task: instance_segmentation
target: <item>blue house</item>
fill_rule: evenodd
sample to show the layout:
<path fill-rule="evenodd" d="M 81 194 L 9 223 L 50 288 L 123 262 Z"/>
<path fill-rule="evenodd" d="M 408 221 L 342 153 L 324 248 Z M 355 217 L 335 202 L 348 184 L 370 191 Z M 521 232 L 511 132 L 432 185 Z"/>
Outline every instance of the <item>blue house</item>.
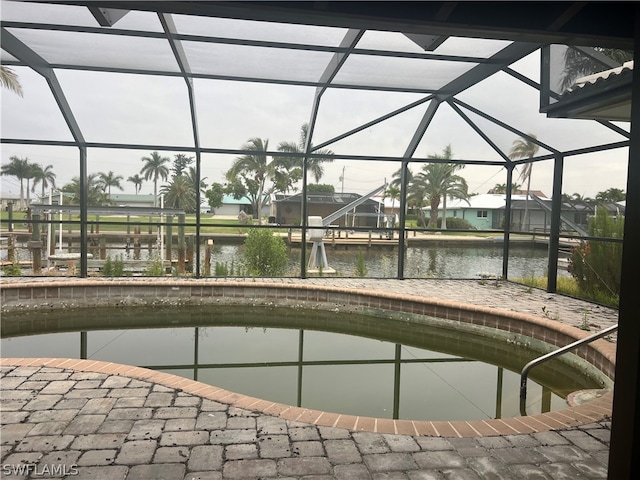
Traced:
<path fill-rule="evenodd" d="M 491 194 L 487 193 L 471 196 L 467 201 L 455 199 L 447 199 L 446 218 L 461 218 L 469 222 L 472 227 L 479 230 L 502 229 L 506 205 L 506 194 Z M 524 213 L 526 207 L 529 219 L 528 223 L 530 231 L 550 228 L 550 213 L 534 200 L 532 194 L 526 203 L 526 195 L 512 194 L 512 226 L 519 227 L 524 221 Z M 443 206 L 441 201 L 438 213 L 439 218 L 443 216 Z M 540 192 L 536 192 L 538 198 L 544 202 L 550 200 L 544 197 L 540 199 Z M 429 217 L 430 207 L 424 207 L 425 215 Z"/>

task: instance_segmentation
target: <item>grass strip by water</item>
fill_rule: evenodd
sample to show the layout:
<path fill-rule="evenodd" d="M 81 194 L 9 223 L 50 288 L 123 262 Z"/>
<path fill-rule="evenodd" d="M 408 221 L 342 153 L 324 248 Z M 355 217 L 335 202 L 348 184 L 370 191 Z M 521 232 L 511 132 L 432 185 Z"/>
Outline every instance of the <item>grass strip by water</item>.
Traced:
<path fill-rule="evenodd" d="M 557 277 L 557 292 L 565 295 L 590 301 L 611 307 L 618 308 L 619 302 L 619 297 L 615 295 L 611 295 L 600 292 L 591 293 L 582 291 L 579 287 L 577 281 L 572 277 Z M 523 284 L 535 288 L 546 289 L 548 280 L 547 276 L 537 277 L 530 276 L 512 279 L 515 283 Z"/>

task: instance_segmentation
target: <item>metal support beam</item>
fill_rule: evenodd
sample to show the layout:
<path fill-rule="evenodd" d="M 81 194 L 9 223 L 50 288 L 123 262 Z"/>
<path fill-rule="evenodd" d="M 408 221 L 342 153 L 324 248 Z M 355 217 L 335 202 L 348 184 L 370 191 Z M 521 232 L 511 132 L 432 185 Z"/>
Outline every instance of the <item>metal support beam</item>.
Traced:
<path fill-rule="evenodd" d="M 410 33 L 404 33 L 404 35 L 425 51 L 433 51 L 436 49 L 450 37 L 441 35 L 429 35 Z"/>
<path fill-rule="evenodd" d="M 3 49 L 24 63 L 45 78 L 67 125 L 75 141 L 75 145 L 79 147 L 80 211 L 80 250 L 81 254 L 80 263 L 80 276 L 84 278 L 88 276 L 87 269 L 87 244 L 88 240 L 87 231 L 87 151 L 84 138 L 53 69 L 44 59 L 4 28 L 2 28 L 0 40 Z"/>
<path fill-rule="evenodd" d="M 44 77 L 47 83 L 76 143 L 80 145 L 84 144 L 84 138 L 64 94 L 63 90 L 58 80 L 52 67 L 40 56 L 7 30 L 2 27 L 0 40 L 3 49 Z"/>
<path fill-rule="evenodd" d="M 85 279 L 88 275 L 88 264 L 87 260 L 88 250 L 88 231 L 87 227 L 88 215 L 88 191 L 87 178 L 88 174 L 87 165 L 87 149 L 84 147 L 80 147 L 79 152 L 79 168 L 80 190 L 80 251 L 81 255 L 80 260 L 80 276 Z"/>
<path fill-rule="evenodd" d="M 406 217 L 408 177 L 407 173 L 409 160 L 414 154 L 420 141 L 423 137 L 440 104 L 440 100 L 436 99 L 431 101 L 406 150 L 403 156 L 405 159 L 402 163 L 400 205 L 400 220 L 398 244 L 398 264 L 397 279 L 404 279 L 404 259 L 406 248 L 405 240 L 406 232 Z"/>
<path fill-rule="evenodd" d="M 310 119 L 308 125 L 306 143 L 304 147 L 303 168 L 301 196 L 302 203 L 301 208 L 301 221 L 302 225 L 301 238 L 301 278 L 306 278 L 306 237 L 308 225 L 307 185 L 308 183 L 308 160 L 311 153 L 313 136 L 321 99 L 330 84 L 346 61 L 349 55 L 356 45 L 364 33 L 364 30 L 349 29 L 339 45 L 340 49 L 345 49 L 344 53 L 335 53 L 322 74 L 319 81 L 320 85 L 316 88 Z"/>
<path fill-rule="evenodd" d="M 487 143 L 504 159 L 507 164 L 512 163 L 511 159 L 472 121 L 456 104 L 451 101 L 448 101 L 448 105 L 479 135 L 484 139 L 486 143 Z"/>
<path fill-rule="evenodd" d="M 399 214 L 398 250 L 397 279 L 404 280 L 404 264 L 406 233 L 406 219 L 407 205 L 408 183 L 408 168 L 409 162 L 405 160 L 401 164 L 400 187 L 401 191 L 400 195 Z"/>
<path fill-rule="evenodd" d="M 192 130 L 196 158 L 195 160 L 196 186 L 195 190 L 196 200 L 196 213 L 195 264 L 194 273 L 197 279 L 200 277 L 200 269 L 201 247 L 200 243 L 201 233 L 201 214 L 200 210 L 201 200 L 201 190 L 199 187 L 201 180 L 201 153 L 199 137 L 195 95 L 193 81 L 190 75 L 192 73 L 187 56 L 180 41 L 175 38 L 178 33 L 175 24 L 171 15 L 158 13 L 158 15 L 163 28 L 186 84 L 189 102 Z"/>
<path fill-rule="evenodd" d="M 512 203 L 512 191 L 511 186 L 513 182 L 513 174 L 514 166 L 511 162 L 506 165 L 507 172 L 506 183 L 507 187 L 506 191 L 505 204 L 504 225 L 503 242 L 503 255 L 502 276 L 504 279 L 508 279 L 508 270 L 510 246 L 510 234 L 512 210 L 511 211 Z"/>
<path fill-rule="evenodd" d="M 551 152 L 555 154 L 560 154 L 560 151 L 523 132 L 508 124 L 499 120 L 492 116 L 456 98 L 455 97 L 452 101 L 470 111 L 511 132 Z"/>
<path fill-rule="evenodd" d="M 542 88 L 540 84 L 531 79 L 508 67 L 502 70 L 508 74 L 526 84 L 534 88 L 540 92 L 542 92 Z M 629 139 L 630 133 L 621 128 L 609 121 L 605 120 L 597 119 L 596 122 L 606 127 Z M 545 88 L 546 94 L 549 98 L 559 99 L 561 95 L 550 90 L 547 83 L 547 87 Z M 549 76 L 549 69 L 547 68 L 540 73 L 547 78 L 546 82 L 549 82 L 548 78 Z M 542 99 L 545 95 L 541 93 L 540 98 Z M 547 46 L 542 48 L 550 48 Z"/>
<path fill-rule="evenodd" d="M 111 27 L 119 20 L 127 14 L 129 10 L 116 9 L 110 8 L 103 8 L 90 6 L 86 8 L 88 8 L 94 17 L 102 27 Z"/>
<path fill-rule="evenodd" d="M 619 328 L 618 332 L 610 450 L 608 466 L 608 479 L 629 479 L 640 478 L 640 323 L 637 318 L 640 307 L 640 297 L 637 290 L 638 273 L 640 269 L 640 191 L 640 75 L 634 75 L 632 83 L 631 138 L 629 153 L 623 251 L 619 308 Z M 640 5 L 636 5 L 634 63 L 640 66 Z"/>
<path fill-rule="evenodd" d="M 401 360 L 402 344 L 395 344 L 395 358 L 394 367 L 393 406 L 393 412 L 392 419 L 399 419 L 400 404 L 401 382 Z"/>
<path fill-rule="evenodd" d="M 297 401 L 296 406 L 301 407 L 302 406 L 303 386 L 304 355 L 304 330 L 300 329 L 299 331 L 298 354 L 297 377 Z"/>
<path fill-rule="evenodd" d="M 417 101 L 395 110 L 351 130 L 313 147 L 312 151 L 318 150 L 350 136 L 354 134 L 367 129 L 373 126 L 420 105 L 429 101 L 435 97 L 430 95 Z"/>
<path fill-rule="evenodd" d="M 557 289 L 558 256 L 559 240 L 561 224 L 562 192 L 562 185 L 564 158 L 562 155 L 556 155 L 554 163 L 554 168 L 552 194 L 552 199 L 550 231 L 548 250 L 548 269 L 547 292 L 551 293 L 555 293 Z"/>
<path fill-rule="evenodd" d="M 540 44 L 518 42 L 514 42 L 490 57 L 490 62 L 477 65 L 453 80 L 439 90 L 439 95 L 452 96 L 461 92 L 494 74 L 500 71 L 507 66 L 514 62 L 514 59 L 520 59 L 534 52 L 540 48 Z M 444 96 L 442 100 L 447 99 Z"/>

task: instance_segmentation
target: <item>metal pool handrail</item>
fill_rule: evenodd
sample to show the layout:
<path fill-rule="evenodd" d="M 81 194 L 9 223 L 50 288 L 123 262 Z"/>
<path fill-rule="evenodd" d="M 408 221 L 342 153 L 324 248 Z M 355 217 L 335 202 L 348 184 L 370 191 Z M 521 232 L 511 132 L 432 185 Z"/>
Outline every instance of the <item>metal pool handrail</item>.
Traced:
<path fill-rule="evenodd" d="M 527 378 L 529 370 L 538 365 L 544 362 L 578 347 L 603 337 L 617 330 L 618 326 L 617 324 L 606 328 L 597 333 L 576 341 L 563 347 L 534 359 L 525 365 L 521 372 L 520 389 L 520 394 L 521 412 L 524 412 L 524 404 L 526 399 L 527 387 Z"/>

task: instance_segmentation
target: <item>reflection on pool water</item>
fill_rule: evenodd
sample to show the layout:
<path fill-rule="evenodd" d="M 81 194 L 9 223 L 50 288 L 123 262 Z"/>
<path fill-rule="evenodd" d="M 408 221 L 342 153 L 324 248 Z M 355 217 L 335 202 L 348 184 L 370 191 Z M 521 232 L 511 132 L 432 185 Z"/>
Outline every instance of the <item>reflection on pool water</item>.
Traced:
<path fill-rule="evenodd" d="M 277 402 L 352 415 L 421 420 L 465 420 L 519 416 L 519 372 L 523 365 L 540 354 L 516 344 L 440 327 L 386 319 L 375 316 L 319 310 L 216 305 L 206 306 L 108 308 L 97 312 L 86 309 L 3 315 L 1 349 L 2 357 L 79 357 L 84 350 L 87 358 L 149 367 L 215 385 L 233 391 Z M 555 360 L 534 370 L 528 387 L 527 414 L 533 414 L 567 407 L 564 397 L 573 390 L 602 387 L 598 380 L 559 361 Z"/>

